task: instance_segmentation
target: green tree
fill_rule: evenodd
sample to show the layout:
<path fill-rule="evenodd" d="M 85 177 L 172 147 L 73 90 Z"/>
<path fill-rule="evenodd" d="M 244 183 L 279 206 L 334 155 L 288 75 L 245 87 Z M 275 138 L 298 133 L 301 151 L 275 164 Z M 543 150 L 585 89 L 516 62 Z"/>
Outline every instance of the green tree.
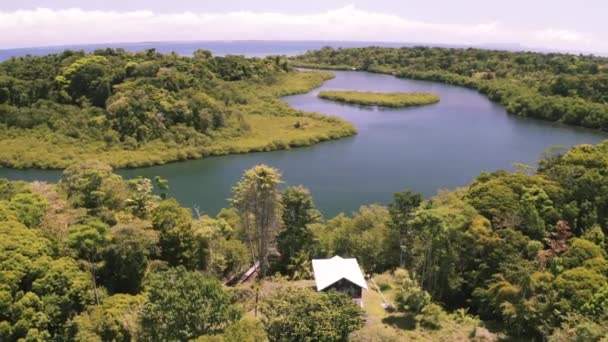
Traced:
<path fill-rule="evenodd" d="M 104 299 L 101 305 L 90 307 L 84 312 L 74 318 L 74 322 L 75 330 L 73 339 L 77 341 L 84 341 L 99 342 L 104 341 L 129 342 L 136 339 L 138 325 L 137 318 L 145 300 L 145 297 L 140 295 L 135 296 L 123 294 L 117 294 Z"/>
<path fill-rule="evenodd" d="M 132 212 L 135 216 L 143 219 L 147 218 L 149 214 L 160 198 L 160 197 L 153 194 L 153 185 L 151 180 L 147 178 L 139 177 L 128 181 L 128 184 L 131 191 L 131 195 L 125 202 L 126 208 Z"/>
<path fill-rule="evenodd" d="M 578 238 L 574 238 L 571 242 L 569 249 L 564 253 L 560 259 L 560 263 L 565 267 L 569 269 L 577 267 L 582 266 L 585 261 L 595 258 L 599 257 L 603 257 L 603 252 L 601 248 L 594 243 L 590 241 L 584 239 Z"/>
<path fill-rule="evenodd" d="M 549 318 L 550 301 L 549 296 L 553 275 L 547 272 L 543 272 L 530 270 L 529 265 L 525 265 L 506 275 L 500 274 L 495 275 L 486 290 L 478 290 L 477 295 L 485 298 L 487 304 L 503 321 L 511 335 L 524 337 L 531 336 L 542 337 L 543 325 Z"/>
<path fill-rule="evenodd" d="M 121 205 L 123 201 L 122 197 L 126 191 L 124 184 L 119 176 L 112 173 L 112 169 L 109 165 L 96 161 L 85 161 L 71 166 L 64 170 L 60 184 L 65 191 L 69 198 L 75 206 L 86 208 L 96 212 L 104 208 L 116 209 Z"/>
<path fill-rule="evenodd" d="M 276 236 L 282 223 L 281 218 L 282 208 L 278 186 L 282 183 L 280 171 L 265 165 L 258 165 L 244 172 L 242 178 L 232 190 L 233 194 L 232 204 L 239 212 L 255 259 L 260 261 L 260 274 L 262 278 L 266 276 L 269 252 L 275 241 Z"/>
<path fill-rule="evenodd" d="M 605 235 L 602 229 L 599 225 L 595 225 L 590 228 L 584 231 L 583 235 L 581 237 L 586 240 L 593 242 L 608 254 L 608 250 L 607 248 Z"/>
<path fill-rule="evenodd" d="M 70 227 L 70 231 L 67 238 L 67 245 L 75 250 L 80 258 L 85 259 L 88 263 L 88 268 L 90 273 L 95 294 L 96 303 L 99 305 L 100 301 L 96 281 L 96 270 L 95 263 L 100 260 L 101 253 L 108 242 L 108 238 L 107 234 L 108 228 L 104 223 L 96 220 L 92 220 L 82 224 L 75 225 Z"/>
<path fill-rule="evenodd" d="M 148 263 L 148 258 L 158 239 L 157 234 L 153 231 L 145 231 L 139 228 L 125 227 L 116 227 L 111 230 L 111 237 L 107 247 L 103 250 L 102 255 L 104 263 L 101 272 L 103 276 L 103 282 L 110 291 L 114 293 L 125 293 L 136 294 L 140 292 Z"/>
<path fill-rule="evenodd" d="M 553 285 L 556 291 L 557 298 L 556 307 L 562 312 L 580 312 L 586 303 L 591 300 L 596 293 L 608 284 L 608 279 L 604 276 L 592 270 L 582 267 L 578 267 L 564 271 L 556 278 Z"/>
<path fill-rule="evenodd" d="M 159 243 L 161 251 L 161 258 L 166 261 L 172 266 L 177 266 L 181 265 L 189 269 L 194 269 L 203 262 L 199 258 L 199 248 L 192 225 L 192 216 L 189 210 L 183 208 L 173 199 L 161 201 L 152 212 L 152 227 L 159 232 Z"/>
<path fill-rule="evenodd" d="M 312 197 L 309 191 L 302 186 L 296 186 L 294 187 L 287 187 L 283 192 L 281 199 L 283 207 L 282 217 L 283 223 L 283 228 L 278 235 L 277 240 L 277 247 L 280 254 L 280 265 L 283 269 L 288 268 L 292 261 L 292 259 L 302 251 L 306 252 L 310 251 L 313 241 L 313 234 L 307 225 L 321 221 L 321 214 L 316 208 Z"/>
<path fill-rule="evenodd" d="M 540 240 L 544 237 L 545 233 L 545 223 L 541 218 L 533 202 L 529 200 L 523 199 L 521 206 L 521 215 L 525 229 L 526 234 L 533 239 Z"/>
<path fill-rule="evenodd" d="M 363 311 L 347 295 L 333 291 L 325 293 L 319 293 L 306 289 L 289 288 L 285 291 L 279 292 L 264 300 L 262 308 L 263 322 L 269 341 L 337 341 L 347 341 L 350 334 L 363 326 Z"/>
<path fill-rule="evenodd" d="M 397 231 L 397 240 L 399 251 L 400 249 L 399 263 L 401 267 L 411 264 L 411 256 L 408 252 L 413 242 L 413 233 L 409 228 L 408 224 L 414 210 L 419 207 L 422 202 L 422 195 L 409 190 L 404 191 L 393 194 L 393 202 L 389 205 L 390 221 L 391 228 Z"/>
<path fill-rule="evenodd" d="M 181 267 L 150 275 L 148 286 L 148 299 L 141 312 L 140 320 L 141 326 L 141 339 L 145 341 L 186 341 L 202 335 L 211 335 L 221 333 L 231 324 L 239 320 L 241 313 L 240 307 L 234 304 L 231 297 L 217 280 L 208 277 L 198 272 L 190 272 Z"/>
<path fill-rule="evenodd" d="M 30 228 L 37 227 L 41 224 L 47 205 L 47 200 L 42 196 L 37 194 L 19 193 L 10 200 L 10 207 L 15 213 L 17 220 Z"/>
<path fill-rule="evenodd" d="M 415 315 L 421 313 L 423 308 L 431 303 L 431 297 L 429 293 L 420 288 L 417 282 L 410 275 L 407 270 L 401 269 L 397 269 L 394 274 L 397 280 L 397 290 L 395 300 L 397 310 Z"/>

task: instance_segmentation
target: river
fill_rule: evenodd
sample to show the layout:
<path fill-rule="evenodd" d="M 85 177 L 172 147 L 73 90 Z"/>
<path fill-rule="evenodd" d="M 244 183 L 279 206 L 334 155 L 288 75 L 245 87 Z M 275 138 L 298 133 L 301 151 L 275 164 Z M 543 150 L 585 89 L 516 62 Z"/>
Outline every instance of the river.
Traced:
<path fill-rule="evenodd" d="M 306 94 L 287 97 L 283 100 L 298 109 L 336 115 L 354 123 L 360 133 L 353 137 L 290 150 L 215 157 L 144 168 L 117 170 L 124 177 L 150 177 L 159 176 L 169 179 L 172 194 L 185 206 L 196 207 L 202 212 L 214 214 L 221 208 L 227 206 L 231 188 L 237 181 L 244 170 L 261 162 L 281 169 L 287 185 L 303 184 L 310 189 L 320 209 L 329 217 L 341 212 L 352 212 L 362 205 L 373 203 L 389 203 L 393 192 L 409 188 L 429 196 L 444 188 L 452 188 L 465 185 L 481 172 L 512 168 L 512 164 L 518 162 L 534 165 L 544 150 L 554 145 L 569 146 L 582 143 L 596 143 L 608 137 L 605 133 L 508 115 L 504 108 L 472 90 L 433 82 L 399 79 L 392 76 L 361 72 L 335 71 L 336 78 L 327 82 L 320 88 Z M 413 91 L 432 92 L 441 96 L 440 104 L 404 109 L 391 109 L 346 105 L 318 98 L 316 94 L 323 89 L 385 91 Z M 56 181 L 60 176 L 60 171 L 0 169 L 0 177 L 15 179 Z"/>

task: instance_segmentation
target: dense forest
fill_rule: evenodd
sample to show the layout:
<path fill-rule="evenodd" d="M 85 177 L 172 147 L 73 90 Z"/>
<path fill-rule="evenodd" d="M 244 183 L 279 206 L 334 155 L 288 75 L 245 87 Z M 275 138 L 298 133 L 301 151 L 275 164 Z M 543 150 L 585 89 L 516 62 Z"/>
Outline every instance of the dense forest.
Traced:
<path fill-rule="evenodd" d="M 592 56 L 549 53 L 494 51 L 475 49 L 456 49 L 421 47 L 407 48 L 392 48 L 371 47 L 367 48 L 338 49 L 326 48 L 305 53 L 292 59 L 293 65 L 319 68 L 349 70 L 353 69 L 392 74 L 401 77 L 436 81 L 475 89 L 503 105 L 510 113 L 522 116 L 562 122 L 568 124 L 608 131 L 608 58 Z"/>
<path fill-rule="evenodd" d="M 451 191 L 443 191 L 427 200 L 412 191 L 397 192 L 389 206 L 366 205 L 351 215 L 341 214 L 327 220 L 316 208 L 311 193 L 302 186 L 283 187 L 280 171 L 261 164 L 247 171 L 233 189 L 230 205 L 215 217 L 198 216 L 165 194 L 170 185 L 163 179 L 121 179 L 106 163 L 87 161 L 68 167 L 58 184 L 0 180 L 0 341 L 128 341 L 132 340 L 153 341 L 347 341 L 387 341 L 404 339 L 406 333 L 441 334 L 447 326 L 465 330 L 465 336 L 473 337 L 482 325 L 502 337 L 557 341 L 599 341 L 608 334 L 608 205 L 608 142 L 547 153 L 535 173 L 524 167 L 516 172 L 481 173 L 470 185 Z M 379 307 L 370 307 L 367 315 L 345 295 L 336 292 L 318 293 L 305 283 L 311 277 L 310 260 L 336 255 L 357 257 L 366 274 L 370 275 L 389 299 L 393 312 L 383 320 L 393 329 L 373 325 Z M 262 261 L 259 280 L 232 287 L 223 286 L 250 267 L 254 260 Z M 406 329 L 401 320 L 414 324 Z"/>
<path fill-rule="evenodd" d="M 196 51 L 192 57 L 158 53 L 152 50 L 132 54 L 120 49 L 104 49 L 88 54 L 81 51 L 68 51 L 42 57 L 15 57 L 0 64 L 0 142 L 3 147 L 0 153 L 0 163 L 6 166 L 20 167 L 64 168 L 76 161 L 91 158 L 97 158 L 117 167 L 150 165 L 210 155 L 279 149 L 312 144 L 316 142 L 355 134 L 353 126 L 337 118 L 296 111 L 276 98 L 280 96 L 308 91 L 332 76 L 328 73 L 295 72 L 281 57 L 247 58 L 240 56 L 215 57 L 205 50 Z"/>
<path fill-rule="evenodd" d="M 293 71 L 285 58 L 214 57 L 207 51 L 197 51 L 193 57 L 159 54 L 152 50 L 136 53 L 107 49 L 88 54 L 71 51 L 43 57 L 16 57 L 0 65 L 0 163 L 12 166 L 66 168 L 58 184 L 0 180 L 0 341 L 188 341 L 211 342 L 464 340 L 585 341 L 608 342 L 608 141 L 595 145 L 579 145 L 567 150 L 549 149 L 535 168 L 520 164 L 517 171 L 482 172 L 468 185 L 426 198 L 414 191 L 397 189 L 388 205 L 371 204 L 328 219 L 316 206 L 312 193 L 303 186 L 285 186 L 280 170 L 261 164 L 243 172 L 224 208 L 215 217 L 185 208 L 167 194 L 171 184 L 161 177 L 125 179 L 113 172 L 113 167 L 145 165 L 217 154 L 288 148 L 353 134 L 353 126 L 339 119 L 294 110 L 276 98 L 282 95 L 305 92 L 331 77 L 330 73 Z M 360 69 L 451 83 L 473 88 L 504 104 L 514 114 L 608 130 L 608 59 L 589 56 L 427 48 L 369 48 L 340 50 L 324 49 L 293 58 L 289 63 L 320 68 Z M 363 309 L 341 291 L 315 292 L 310 260 L 338 256 L 356 258 L 368 280 Z M 259 265 L 255 280 L 241 277 L 254 265 Z"/>

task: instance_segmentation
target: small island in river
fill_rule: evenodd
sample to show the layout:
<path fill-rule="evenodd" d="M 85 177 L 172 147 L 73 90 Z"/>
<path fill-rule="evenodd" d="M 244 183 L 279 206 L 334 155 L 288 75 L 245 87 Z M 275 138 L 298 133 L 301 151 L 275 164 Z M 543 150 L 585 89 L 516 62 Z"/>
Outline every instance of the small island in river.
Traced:
<path fill-rule="evenodd" d="M 376 92 L 346 91 L 321 91 L 318 95 L 320 98 L 353 104 L 392 107 L 402 107 L 417 106 L 437 103 L 441 100 L 438 95 L 430 93 L 421 93 L 417 92 L 413 93 L 401 92 L 382 93 Z"/>

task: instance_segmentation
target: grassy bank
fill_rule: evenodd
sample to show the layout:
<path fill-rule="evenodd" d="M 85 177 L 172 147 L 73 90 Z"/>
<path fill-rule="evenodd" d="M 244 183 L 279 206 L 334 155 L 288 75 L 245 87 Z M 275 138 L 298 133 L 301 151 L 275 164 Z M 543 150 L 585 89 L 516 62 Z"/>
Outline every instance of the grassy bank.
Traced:
<path fill-rule="evenodd" d="M 401 93 L 397 92 L 393 93 L 362 92 L 356 91 L 321 91 L 318 95 L 320 98 L 347 103 L 363 105 L 371 105 L 389 107 L 404 107 L 424 105 L 436 103 L 440 101 L 439 96 L 431 93 Z"/>
<path fill-rule="evenodd" d="M 356 130 L 353 125 L 339 118 L 295 110 L 285 103 L 276 98 L 280 96 L 303 93 L 321 85 L 326 80 L 332 78 L 333 74 L 325 72 L 293 72 L 279 75 L 270 85 L 263 85 L 247 83 L 235 84 L 236 89 L 249 96 L 247 103 L 232 105 L 228 108 L 236 115 L 231 115 L 228 123 L 225 128 L 205 135 L 188 132 L 178 137 L 172 135 L 164 139 L 156 139 L 134 147 L 119 143 L 111 144 L 104 140 L 91 137 L 70 137 L 57 133 L 46 127 L 39 127 L 27 130 L 7 127 L 0 129 L 0 164 L 5 167 L 24 168 L 62 169 L 80 160 L 95 159 L 105 162 L 116 168 L 149 166 L 163 164 L 170 162 L 202 158 L 207 156 L 277 150 L 311 145 L 323 141 L 345 137 L 355 134 Z"/>

